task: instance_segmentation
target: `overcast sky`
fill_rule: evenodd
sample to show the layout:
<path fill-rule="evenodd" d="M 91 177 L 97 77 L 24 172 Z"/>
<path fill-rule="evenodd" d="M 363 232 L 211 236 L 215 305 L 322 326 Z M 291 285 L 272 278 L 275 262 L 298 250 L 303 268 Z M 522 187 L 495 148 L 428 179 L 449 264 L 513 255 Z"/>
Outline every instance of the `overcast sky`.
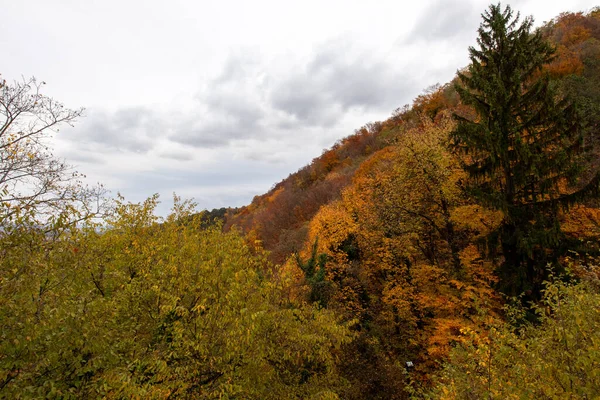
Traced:
<path fill-rule="evenodd" d="M 44 92 L 72 108 L 86 107 L 85 118 L 80 119 L 74 128 L 64 129 L 53 139 L 54 152 L 73 164 L 93 182 L 101 182 L 115 194 L 120 192 L 134 202 L 159 192 L 163 201 L 162 214 L 169 208 L 173 191 L 186 198 L 193 197 L 202 208 L 243 205 L 310 161 L 340 139 L 369 122 L 388 118 L 393 110 L 411 101 L 428 86 L 451 80 L 457 69 L 467 65 L 467 46 L 475 44 L 476 30 L 488 2 L 479 0 L 363 1 L 304 0 L 300 1 L 86 0 L 0 0 L 0 73 L 7 81 L 33 76 L 48 83 Z M 509 3 L 523 15 L 533 15 L 537 26 L 564 11 L 587 11 L 596 5 L 590 0 L 520 0 Z"/>

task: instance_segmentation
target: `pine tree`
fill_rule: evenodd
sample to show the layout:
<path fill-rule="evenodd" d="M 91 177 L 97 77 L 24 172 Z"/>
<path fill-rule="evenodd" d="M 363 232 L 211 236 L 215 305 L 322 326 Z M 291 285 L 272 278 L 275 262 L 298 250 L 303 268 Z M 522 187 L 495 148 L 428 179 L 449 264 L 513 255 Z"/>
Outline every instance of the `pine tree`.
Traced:
<path fill-rule="evenodd" d="M 309 301 L 316 302 L 322 307 L 326 307 L 329 299 L 330 282 L 326 280 L 326 269 L 327 255 L 322 253 L 318 255 L 318 239 L 316 239 L 312 246 L 310 257 L 304 263 L 298 253 L 295 254 L 295 259 L 298 266 L 304 273 L 306 281 L 310 288 L 310 292 L 308 296 Z"/>
<path fill-rule="evenodd" d="M 527 290 L 537 297 L 547 266 L 558 258 L 562 241 L 558 214 L 560 207 L 566 207 L 598 192 L 599 175 L 586 183 L 579 182 L 582 149 L 581 126 L 575 106 L 555 89 L 543 67 L 554 58 L 554 48 L 542 38 L 539 31 L 532 31 L 533 20 L 530 16 L 519 23 L 519 13 L 515 16 L 509 5 L 504 9 L 498 4 L 490 6 L 482 15 L 483 20 L 478 31 L 478 49 L 469 47 L 471 63 L 465 72 L 458 74 L 460 81 L 456 86 L 463 102 L 473 108 L 477 115 L 473 118 L 457 115 L 458 124 L 452 135 L 455 148 L 464 154 L 463 165 L 470 177 L 466 187 L 478 203 L 503 212 L 504 218 L 493 242 L 499 239 L 504 260 L 499 270 L 502 291 L 512 296 Z"/>

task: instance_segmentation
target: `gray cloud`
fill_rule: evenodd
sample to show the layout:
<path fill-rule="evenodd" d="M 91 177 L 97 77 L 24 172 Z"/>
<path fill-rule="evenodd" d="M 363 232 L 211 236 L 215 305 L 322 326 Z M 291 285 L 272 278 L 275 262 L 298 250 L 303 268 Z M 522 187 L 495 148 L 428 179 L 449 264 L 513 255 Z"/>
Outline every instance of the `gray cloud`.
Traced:
<path fill-rule="evenodd" d="M 470 1 L 458 0 L 437 0 L 430 3 L 424 12 L 417 20 L 413 29 L 410 34 L 406 37 L 405 43 L 409 42 L 420 42 L 425 41 L 429 42 L 439 40 L 452 40 L 459 37 L 464 37 L 468 35 L 473 36 L 480 21 L 480 15 L 484 10 L 481 6 Z"/>
<path fill-rule="evenodd" d="M 196 99 L 201 110 L 198 115 L 192 116 L 175 128 L 170 136 L 171 140 L 182 144 L 210 148 L 226 146 L 237 140 L 267 135 L 262 123 L 268 116 L 266 108 L 262 99 L 265 90 L 262 86 L 260 66 L 255 60 L 256 56 L 250 53 L 246 52 L 231 57 L 224 66 L 221 74 L 207 83 L 205 87 L 197 94 Z"/>
<path fill-rule="evenodd" d="M 405 102 L 417 88 L 396 66 L 378 54 L 358 48 L 348 37 L 326 42 L 317 48 L 307 62 L 295 64 L 286 60 L 278 60 L 287 68 L 281 68 L 279 73 L 273 73 L 270 65 L 255 52 L 238 52 L 229 58 L 218 75 L 204 84 L 196 94 L 194 106 L 186 111 L 177 110 L 163 111 L 140 107 L 123 108 L 115 112 L 93 110 L 71 139 L 80 148 L 86 147 L 98 152 L 119 151 L 126 152 L 151 153 L 157 157 L 180 161 L 188 161 L 194 157 L 184 147 L 212 149 L 220 149 L 235 146 L 242 142 L 289 142 L 289 135 L 309 137 L 325 135 L 336 130 L 346 117 L 367 112 L 388 113 Z M 241 156 L 256 161 L 280 162 L 265 150 L 251 152 L 243 151 Z"/>
<path fill-rule="evenodd" d="M 261 64 L 261 60 L 259 56 L 259 49 L 254 49 L 247 48 L 243 49 L 240 49 L 231 53 L 225 62 L 220 74 L 211 82 L 213 86 L 216 85 L 226 85 L 232 82 L 238 82 L 241 80 L 248 80 L 248 77 L 252 75 Z"/>
<path fill-rule="evenodd" d="M 312 82 L 306 73 L 298 76 L 292 77 L 286 81 L 281 83 L 274 93 L 272 97 L 273 106 L 277 109 L 283 111 L 294 118 L 293 122 L 289 120 L 283 122 L 282 125 L 291 128 L 296 128 L 298 124 L 303 125 L 303 124 L 312 126 L 321 125 L 326 128 L 334 125 L 336 121 L 342 113 L 343 110 L 331 98 L 328 93 L 322 91 L 318 82 Z"/>
<path fill-rule="evenodd" d="M 67 150 L 62 151 L 60 155 L 65 158 L 69 160 L 69 162 L 73 162 L 76 164 L 80 162 L 91 164 L 102 164 L 106 161 L 103 158 L 96 155 L 91 152 L 92 151 L 81 149 L 73 149 Z"/>
<path fill-rule="evenodd" d="M 82 147 L 99 152 L 108 151 L 127 151 L 141 153 L 147 153 L 155 146 L 156 138 L 160 137 L 166 130 L 165 124 L 160 118 L 159 114 L 151 109 L 140 107 L 132 107 L 118 110 L 112 113 L 95 109 L 88 112 L 88 116 L 81 121 L 75 128 L 67 133 L 66 138 L 77 143 Z"/>
<path fill-rule="evenodd" d="M 193 154 L 189 153 L 190 152 L 176 151 L 161 151 L 158 155 L 159 157 L 179 161 L 189 161 L 194 159 Z"/>
<path fill-rule="evenodd" d="M 183 126 L 174 133 L 169 139 L 184 145 L 190 145 L 194 147 L 209 148 L 214 148 L 225 147 L 233 141 L 244 138 L 248 132 L 244 128 L 241 124 L 234 120 L 224 120 L 205 124 L 197 123 L 199 124 L 190 123 L 193 125 L 189 127 Z"/>
<path fill-rule="evenodd" d="M 329 129 L 338 124 L 351 109 L 361 109 L 365 111 L 391 111 L 400 105 L 408 93 L 415 92 L 415 86 L 390 63 L 375 54 L 355 48 L 349 38 L 343 38 L 320 45 L 307 63 L 292 65 L 282 74 L 266 74 L 270 67 L 253 52 L 240 52 L 230 57 L 217 77 L 206 84 L 195 98 L 204 111 L 185 126 L 174 129 L 170 139 L 181 144 L 212 148 L 225 146 L 239 140 L 275 138 L 310 127 Z"/>
<path fill-rule="evenodd" d="M 299 123 L 311 126 L 321 125 L 325 127 L 331 126 L 352 108 L 360 108 L 364 110 L 391 110 L 399 104 L 399 100 L 414 89 L 409 80 L 392 65 L 378 58 L 376 54 L 358 50 L 342 40 L 335 40 L 327 43 L 319 48 L 316 53 L 303 69 L 276 84 L 271 95 L 272 107 L 283 111 L 296 118 Z"/>
<path fill-rule="evenodd" d="M 238 124 L 245 126 L 257 126 L 264 115 L 264 111 L 257 104 L 242 96 L 230 93 L 220 93 L 216 91 L 206 97 L 205 103 L 211 112 L 215 112 L 220 114 L 225 118 L 234 121 Z"/>

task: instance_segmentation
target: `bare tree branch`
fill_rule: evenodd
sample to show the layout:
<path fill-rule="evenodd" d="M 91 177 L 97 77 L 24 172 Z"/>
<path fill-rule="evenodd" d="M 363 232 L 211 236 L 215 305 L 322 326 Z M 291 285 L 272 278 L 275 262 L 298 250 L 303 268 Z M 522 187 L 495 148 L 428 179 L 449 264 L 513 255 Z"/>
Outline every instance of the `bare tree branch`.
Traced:
<path fill-rule="evenodd" d="M 54 156 L 47 146 L 47 140 L 64 125 L 72 126 L 83 113 L 83 108 L 74 110 L 41 93 L 41 89 L 45 82 L 39 82 L 34 78 L 24 79 L 9 84 L 0 78 L 0 227 L 6 229 L 6 224 L 14 224 L 17 217 L 26 214 L 40 224 L 51 219 L 67 215 L 75 224 L 101 211 L 104 190 L 100 187 L 92 188 L 85 187 L 81 181 L 82 176 L 75 171 L 67 164 Z"/>

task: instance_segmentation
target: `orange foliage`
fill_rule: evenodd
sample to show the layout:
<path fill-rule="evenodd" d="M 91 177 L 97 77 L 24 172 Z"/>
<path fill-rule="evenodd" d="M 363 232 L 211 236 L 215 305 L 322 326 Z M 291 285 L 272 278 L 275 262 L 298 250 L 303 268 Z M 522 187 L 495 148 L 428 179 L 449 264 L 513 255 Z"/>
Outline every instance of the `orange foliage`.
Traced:
<path fill-rule="evenodd" d="M 579 75 L 583 73 L 584 66 L 582 61 L 577 53 L 563 45 L 559 45 L 557 49 L 557 54 L 556 58 L 547 68 L 548 71 L 551 77 L 556 78 L 560 78 L 571 74 L 575 74 Z"/>
<path fill-rule="evenodd" d="M 457 162 L 447 149 L 448 134 L 454 125 L 450 117 L 442 116 L 435 122 L 423 117 L 418 127 L 404 130 L 398 137 L 397 143 L 380 150 L 363 162 L 355 174 L 351 185 L 344 190 L 340 200 L 322 207 L 310 223 L 305 255 L 309 252 L 310 244 L 318 239 L 319 251 L 328 255 L 327 276 L 336 288 L 330 306 L 349 318 L 357 317 L 376 332 L 377 343 L 390 350 L 389 357 L 409 357 L 418 362 L 417 370 L 425 374 L 439 366 L 454 341 L 459 340 L 461 328 L 473 325 L 471 318 L 481 306 L 497 308 L 498 299 L 491 287 L 494 281 L 492 263 L 483 263 L 483 258 L 472 242 L 484 236 L 498 225 L 497 214 L 467 203 L 457 183 L 465 176 Z"/>
<path fill-rule="evenodd" d="M 563 216 L 563 221 L 561 227 L 566 234 L 572 237 L 577 238 L 583 241 L 587 241 L 592 240 L 596 241 L 600 239 L 600 209 L 588 207 L 581 205 L 572 209 Z"/>
<path fill-rule="evenodd" d="M 430 118 L 435 118 L 439 112 L 449 109 L 451 106 L 451 102 L 446 95 L 446 91 L 450 88 L 448 84 L 443 86 L 436 84 L 426 89 L 423 93 L 413 100 L 412 112 L 422 115 L 426 115 Z"/>
<path fill-rule="evenodd" d="M 587 40 L 592 36 L 592 32 L 590 28 L 586 26 L 589 22 L 585 15 L 580 12 L 578 13 L 562 13 L 553 21 L 553 25 L 551 25 L 553 32 L 552 39 L 558 44 L 570 47 L 577 45 Z"/>

